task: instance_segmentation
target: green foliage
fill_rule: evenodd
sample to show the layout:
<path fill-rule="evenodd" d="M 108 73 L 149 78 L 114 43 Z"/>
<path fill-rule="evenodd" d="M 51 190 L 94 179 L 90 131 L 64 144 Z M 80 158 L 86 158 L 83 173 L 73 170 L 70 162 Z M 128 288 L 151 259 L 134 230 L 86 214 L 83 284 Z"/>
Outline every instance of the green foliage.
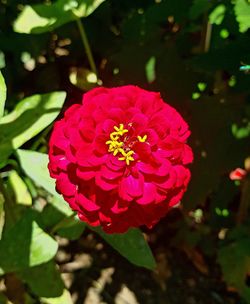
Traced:
<path fill-rule="evenodd" d="M 41 186 L 50 193 L 54 196 L 58 198 L 60 200 L 62 200 L 61 196 L 55 191 L 55 184 L 54 180 L 50 178 L 47 166 L 48 166 L 48 155 L 46 154 L 33 151 L 19 149 L 18 151 L 17 149 L 17 153 L 20 163 L 20 164 L 25 173 L 35 182 L 40 186 Z M 66 206 L 66 203 L 62 204 Z"/>
<path fill-rule="evenodd" d="M 85 227 L 83 223 L 82 223 L 74 217 L 72 217 L 72 211 L 68 208 L 66 203 L 62 199 L 55 191 L 55 187 L 54 180 L 49 177 L 47 166 L 48 160 L 47 155 L 40 153 L 31 151 L 19 150 L 17 151 L 21 166 L 28 176 L 29 176 L 38 184 L 42 186 L 60 200 L 54 200 L 53 206 L 61 212 L 65 209 L 64 213 L 69 217 L 59 216 L 57 219 L 53 230 L 62 236 L 71 239 L 75 239 L 81 235 Z M 151 269 L 155 267 L 155 262 L 151 252 L 141 232 L 137 229 L 131 229 L 128 233 L 120 235 L 108 235 L 99 229 L 90 228 L 99 234 L 113 247 L 122 255 L 128 259 L 128 260 L 136 265 L 145 267 Z M 46 219 L 46 225 L 51 225 L 50 221 L 55 220 L 55 212 L 47 210 L 44 216 Z"/>
<path fill-rule="evenodd" d="M 226 284 L 236 290 L 244 301 L 250 302 L 250 293 L 248 283 L 250 269 L 249 218 L 249 184 L 247 177 L 235 183 L 229 179 L 230 172 L 239 166 L 249 173 L 249 166 L 242 166 L 249 155 L 250 87 L 250 75 L 239 67 L 250 65 L 250 5 L 248 0 L 221 1 L 189 0 L 168 1 L 138 0 L 117 1 L 109 0 L 84 0 L 24 1 L 2 1 L 0 5 L 0 112 L 0 273 L 7 283 L 8 275 L 15 275 L 23 287 L 25 304 L 73 304 L 71 293 L 75 293 L 79 281 L 82 290 L 90 281 L 93 269 L 97 273 L 97 267 L 106 260 L 96 261 L 107 254 L 95 241 L 95 237 L 55 190 L 54 180 L 50 178 L 47 167 L 48 162 L 47 147 L 52 123 L 62 110 L 67 91 L 68 95 L 66 107 L 81 100 L 82 93 L 99 84 L 110 87 L 131 83 L 160 93 L 167 102 L 177 108 L 188 122 L 192 133 L 190 143 L 194 151 L 191 182 L 182 202 L 183 208 L 178 220 L 171 221 L 174 211 L 151 232 L 147 232 L 156 254 L 160 281 L 163 270 L 172 266 L 161 263 L 163 255 L 182 250 L 188 255 L 190 248 L 194 251 L 198 248 L 202 259 L 206 260 L 206 254 L 212 261 L 216 255 Z M 90 228 L 122 256 L 135 265 L 154 270 L 156 263 L 142 232 L 138 229 L 130 229 L 126 234 L 108 235 L 98 228 Z M 94 265 L 92 270 L 73 271 L 69 274 L 76 278 L 69 290 L 63 283 L 58 264 L 77 264 L 78 252 L 93 254 Z M 172 270 L 173 281 L 183 282 L 183 278 L 178 278 L 178 253 Z M 89 62 L 89 53 L 94 59 L 98 74 L 93 74 L 93 63 Z M 9 303 L 8 296 L 0 295 L 0 303 Z M 197 255 L 191 256 L 192 263 L 197 264 Z M 87 41 L 82 45 L 82 30 Z M 67 260 L 60 261 L 62 250 Z M 6 83 L 8 88 L 8 99 L 6 103 Z M 167 247 L 163 244 L 167 236 Z M 178 289 L 185 286 L 178 283 Z M 215 271 L 207 275 L 214 276 Z M 83 25 L 80 18 L 84 18 Z"/>
<path fill-rule="evenodd" d="M 248 1 L 242 0 L 235 0 L 235 8 L 234 6 L 236 18 L 239 24 L 239 28 L 240 32 L 244 33 L 245 32 L 250 28 L 250 21 L 249 17 L 250 13 L 250 4 Z"/>
<path fill-rule="evenodd" d="M 45 5 L 46 4 L 29 5 L 25 6 L 22 12 L 17 19 L 14 24 L 14 30 L 19 33 L 34 34 L 38 34 L 46 32 L 51 31 L 69 22 L 75 21 L 77 17 L 78 18 L 86 17 L 93 13 L 93 12 L 104 0 L 58 0 L 53 3 Z"/>
<path fill-rule="evenodd" d="M 41 229 L 35 219 L 35 215 L 28 210 L 21 220 L 20 220 L 11 228 L 4 234 L 2 239 L 0 242 L 0 265 L 1 273 L 5 273 L 10 272 L 17 271 L 41 264 L 47 262 L 52 259 L 55 255 L 57 251 L 58 246 L 57 242 Z"/>
<path fill-rule="evenodd" d="M 6 99 L 6 87 L 4 79 L 0 70 L 0 119 L 3 116 L 4 112 L 5 103 Z"/>
<path fill-rule="evenodd" d="M 225 280 L 229 286 L 236 288 L 242 295 L 248 303 L 250 300 L 250 289 L 247 283 L 247 276 L 250 270 L 250 246 L 249 231 L 249 227 L 246 226 L 241 228 L 237 228 L 229 234 L 229 238 L 230 242 L 226 245 L 221 247 L 218 252 L 218 261 L 221 265 Z"/>
<path fill-rule="evenodd" d="M 123 256 L 133 263 L 138 266 L 145 267 L 149 269 L 154 269 L 156 265 L 154 258 L 147 243 L 146 242 L 140 230 L 136 229 L 130 229 L 127 233 L 123 234 L 114 234 L 110 235 L 103 232 L 101 229 L 97 228 L 89 227 L 95 231 L 108 243 L 115 249 Z"/>
<path fill-rule="evenodd" d="M 11 194 L 12 191 L 13 199 L 16 203 L 17 204 L 19 204 L 27 206 L 31 206 L 32 204 L 32 198 L 29 191 L 27 186 L 23 180 L 18 174 L 16 171 L 12 171 L 9 176 L 8 185 L 9 186 L 8 189 Z"/>
<path fill-rule="evenodd" d="M 8 157 L 12 152 L 13 150 L 17 149 L 44 129 L 56 118 L 60 111 L 65 99 L 65 92 L 54 92 L 54 93 L 34 95 L 26 98 L 17 104 L 14 110 L 9 114 L 0 119 L 0 166 L 4 165 Z"/>
<path fill-rule="evenodd" d="M 59 272 L 54 262 L 51 261 L 44 264 L 20 271 L 18 274 L 22 279 L 26 283 L 27 283 L 30 288 L 34 293 L 40 297 L 49 298 L 56 298 L 62 295 L 64 290 L 64 285 Z"/>

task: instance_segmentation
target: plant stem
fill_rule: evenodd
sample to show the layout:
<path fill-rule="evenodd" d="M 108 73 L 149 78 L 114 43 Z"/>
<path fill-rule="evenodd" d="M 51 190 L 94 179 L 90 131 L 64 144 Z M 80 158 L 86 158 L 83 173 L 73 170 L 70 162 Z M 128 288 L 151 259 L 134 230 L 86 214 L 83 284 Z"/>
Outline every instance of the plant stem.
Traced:
<path fill-rule="evenodd" d="M 76 21 L 79 31 L 81 37 L 86 53 L 89 63 L 91 69 L 97 76 L 97 70 L 92 53 L 87 36 L 82 22 L 80 18 L 76 17 Z"/>

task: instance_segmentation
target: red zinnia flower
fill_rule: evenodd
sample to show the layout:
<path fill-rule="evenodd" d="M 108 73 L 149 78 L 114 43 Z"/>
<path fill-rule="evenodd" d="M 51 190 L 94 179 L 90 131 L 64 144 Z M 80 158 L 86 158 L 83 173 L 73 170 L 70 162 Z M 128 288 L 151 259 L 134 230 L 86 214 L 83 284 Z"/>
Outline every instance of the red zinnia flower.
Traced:
<path fill-rule="evenodd" d="M 159 93 L 147 91 L 135 86 L 124 86 L 116 88 L 96 88 L 83 95 L 83 105 L 73 105 L 65 113 L 64 118 L 55 123 L 49 146 L 49 167 L 50 175 L 56 179 L 56 189 L 77 213 L 80 219 L 93 226 L 101 226 L 107 233 L 119 233 L 124 232 L 130 227 L 137 227 L 144 224 L 151 228 L 169 209 L 178 203 L 186 190 L 190 177 L 190 172 L 185 166 L 193 160 L 192 149 L 185 143 L 190 134 L 187 124 L 174 108 L 163 102 Z"/>

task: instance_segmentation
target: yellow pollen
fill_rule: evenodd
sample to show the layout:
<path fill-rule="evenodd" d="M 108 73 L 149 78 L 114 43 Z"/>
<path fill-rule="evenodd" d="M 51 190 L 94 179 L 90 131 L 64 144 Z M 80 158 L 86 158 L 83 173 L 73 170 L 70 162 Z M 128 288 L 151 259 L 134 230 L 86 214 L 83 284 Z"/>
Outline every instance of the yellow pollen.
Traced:
<path fill-rule="evenodd" d="M 130 163 L 130 161 L 134 161 L 134 158 L 132 156 L 134 153 L 134 151 L 130 150 L 132 151 L 127 152 L 129 153 L 124 153 L 126 154 L 122 157 L 117 158 L 122 161 L 123 160 L 125 160 L 127 165 L 131 164 Z"/>
<path fill-rule="evenodd" d="M 117 132 L 110 133 L 112 134 L 116 134 L 122 136 L 129 131 L 127 130 L 129 129 L 124 129 L 124 125 L 122 124 L 120 124 L 118 129 L 117 125 L 116 127 L 115 125 L 114 128 Z"/>
<path fill-rule="evenodd" d="M 124 124 L 119 124 L 119 127 L 115 126 L 114 127 L 114 132 L 110 133 L 110 139 L 105 143 L 109 146 L 108 148 L 108 152 L 112 152 L 115 157 L 118 153 L 118 160 L 125 161 L 127 165 L 130 165 L 130 161 L 134 161 L 134 157 L 133 156 L 135 152 L 129 148 L 126 144 L 127 140 L 128 137 L 123 137 L 125 133 L 128 133 L 129 131 L 128 129 L 124 128 Z M 145 136 L 137 136 L 138 141 L 141 142 L 145 142 L 147 139 L 147 135 L 143 135 Z"/>
<path fill-rule="evenodd" d="M 140 142 L 146 142 L 147 138 L 147 135 L 142 136 L 144 137 L 138 136 L 137 137 L 139 141 Z"/>

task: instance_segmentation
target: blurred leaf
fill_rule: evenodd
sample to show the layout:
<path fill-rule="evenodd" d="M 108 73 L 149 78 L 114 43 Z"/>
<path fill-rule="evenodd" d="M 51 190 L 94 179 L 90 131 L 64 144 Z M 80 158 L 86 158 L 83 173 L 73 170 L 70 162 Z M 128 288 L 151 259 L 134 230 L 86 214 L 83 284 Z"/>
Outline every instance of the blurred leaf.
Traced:
<path fill-rule="evenodd" d="M 124 257 L 134 264 L 138 266 L 144 267 L 149 269 L 153 269 L 157 266 L 153 256 L 150 248 L 144 238 L 142 232 L 138 229 L 132 228 L 127 232 L 123 234 L 107 234 L 103 232 L 101 228 L 95 227 L 89 227 L 90 229 L 96 232 L 108 243 Z"/>
<path fill-rule="evenodd" d="M 1 191 L 0 193 L 0 238 L 1 240 L 4 225 L 5 219 L 4 204 L 5 202 L 4 197 Z"/>
<path fill-rule="evenodd" d="M 64 284 L 62 280 L 59 272 L 54 261 L 49 261 L 49 262 L 33 267 L 19 271 L 18 276 L 26 283 L 27 283 L 31 290 L 35 295 L 39 297 L 52 298 L 57 298 L 62 296 L 64 291 Z M 64 304 L 68 302 L 60 302 Z"/>
<path fill-rule="evenodd" d="M 86 17 L 93 13 L 93 12 L 99 5 L 106 0 L 59 0 L 52 3 L 47 4 L 43 4 L 29 5 L 25 6 L 23 10 L 14 23 L 14 31 L 21 33 L 25 33 L 29 34 L 31 33 L 38 34 L 46 32 L 51 31 L 69 22 L 73 21 L 78 18 Z"/>
<path fill-rule="evenodd" d="M 189 14 L 190 19 L 195 19 L 199 17 L 203 14 L 208 11 L 211 6 L 211 3 L 209 1 L 205 0 L 194 0 L 192 6 L 190 7 Z"/>
<path fill-rule="evenodd" d="M 73 67 L 70 70 L 69 79 L 72 84 L 77 87 L 81 89 L 81 90 L 88 91 L 91 89 L 92 89 L 102 83 L 99 79 L 98 81 L 96 74 L 89 70 L 85 68 L 81 68 Z"/>
<path fill-rule="evenodd" d="M 0 70 L 0 119 L 3 116 L 4 112 L 5 103 L 6 99 L 6 93 L 7 91 L 4 79 Z"/>
<path fill-rule="evenodd" d="M 250 136 L 250 122 L 247 123 L 245 127 L 238 127 L 236 123 L 232 124 L 232 129 L 231 127 L 232 133 L 235 137 L 235 138 L 240 139 L 242 139 Z"/>
<path fill-rule="evenodd" d="M 34 213 L 28 210 L 21 220 L 17 222 L 15 226 L 5 232 L 1 241 L 0 242 L 0 272 L 3 273 L 17 271 L 30 267 L 39 265 L 43 263 L 47 262 L 52 259 L 55 255 L 57 251 L 58 246 L 57 242 L 41 229 L 38 225 L 35 219 Z"/>
<path fill-rule="evenodd" d="M 14 149 L 17 149 L 45 128 L 56 118 L 60 111 L 65 99 L 65 92 L 55 92 L 42 95 L 34 95 L 21 101 L 11 113 L 0 119 L 0 167 Z"/>
<path fill-rule="evenodd" d="M 155 56 L 152 56 L 147 62 L 145 67 L 146 73 L 146 75 L 148 83 L 150 83 L 154 82 L 156 78 L 155 69 L 156 60 Z"/>
<path fill-rule="evenodd" d="M 210 14 L 209 17 L 209 22 L 212 24 L 220 25 L 222 22 L 224 18 L 226 10 L 226 6 L 223 4 L 218 5 Z"/>
<path fill-rule="evenodd" d="M 14 303 L 10 302 L 4 294 L 0 293 L 0 303 L 3 304 L 12 304 Z"/>
<path fill-rule="evenodd" d="M 17 172 L 13 170 L 11 173 L 10 172 L 8 183 L 9 181 L 9 188 L 10 186 L 13 193 L 14 199 L 14 201 L 18 204 L 29 206 L 32 205 L 32 198 L 25 183 L 22 179 L 18 174 Z"/>
<path fill-rule="evenodd" d="M 219 249 L 218 254 L 218 261 L 222 268 L 224 278 L 228 285 L 237 289 L 242 296 L 248 301 L 250 301 L 250 287 L 247 286 L 246 281 L 247 275 L 250 271 L 250 240 L 248 235 L 248 238 L 237 239 L 239 240 L 230 244 Z"/>
<path fill-rule="evenodd" d="M 236 18 L 239 24 L 239 31 L 242 33 L 246 32 L 250 27 L 250 4 L 248 1 L 244 0 L 235 0 L 235 5 L 234 7 Z"/>

